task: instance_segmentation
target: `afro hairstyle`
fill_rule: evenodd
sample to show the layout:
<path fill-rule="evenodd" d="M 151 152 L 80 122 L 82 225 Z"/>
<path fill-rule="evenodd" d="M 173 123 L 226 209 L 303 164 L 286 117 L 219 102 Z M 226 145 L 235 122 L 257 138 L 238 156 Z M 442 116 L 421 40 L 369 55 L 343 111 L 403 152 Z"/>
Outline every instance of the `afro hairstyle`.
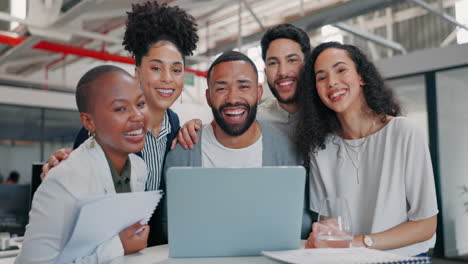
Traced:
<path fill-rule="evenodd" d="M 167 4 L 160 4 L 156 1 L 146 1 L 148 2 L 132 4 L 132 12 L 127 12 L 128 18 L 123 43 L 122 43 L 126 50 L 132 54 L 135 60 L 136 66 L 140 66 L 142 58 L 147 54 L 151 45 L 159 41 L 168 41 L 174 44 L 178 49 L 183 57 L 191 55 L 196 48 L 196 45 L 199 38 L 197 34 L 197 24 L 193 16 L 177 6 L 167 6 Z"/>

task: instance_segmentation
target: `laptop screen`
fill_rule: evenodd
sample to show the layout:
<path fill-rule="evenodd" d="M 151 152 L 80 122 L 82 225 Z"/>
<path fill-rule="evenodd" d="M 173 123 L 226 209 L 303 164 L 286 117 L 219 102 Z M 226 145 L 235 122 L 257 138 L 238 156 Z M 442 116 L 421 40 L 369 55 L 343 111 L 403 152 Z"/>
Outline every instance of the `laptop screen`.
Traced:
<path fill-rule="evenodd" d="M 300 244 L 304 197 L 305 181 L 305 169 L 301 167 L 228 168 L 178 168 L 174 167 L 167 170 L 167 208 L 169 240 L 169 256 L 174 257 L 201 257 L 246 256 L 259 255 L 264 250 L 285 250 L 298 248 Z"/>

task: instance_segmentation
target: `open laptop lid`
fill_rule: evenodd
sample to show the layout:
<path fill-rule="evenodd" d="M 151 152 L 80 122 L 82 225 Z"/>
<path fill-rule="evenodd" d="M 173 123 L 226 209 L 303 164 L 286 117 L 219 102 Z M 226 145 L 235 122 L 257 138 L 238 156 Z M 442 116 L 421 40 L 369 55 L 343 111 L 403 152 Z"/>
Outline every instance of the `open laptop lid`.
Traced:
<path fill-rule="evenodd" d="M 169 244 L 169 257 L 202 257 L 259 255 L 264 250 L 282 250 L 295 249 L 300 246 L 300 235 L 302 220 L 305 180 L 305 169 L 301 167 L 228 168 L 180 168 L 174 167 L 167 170 L 167 197 Z"/>

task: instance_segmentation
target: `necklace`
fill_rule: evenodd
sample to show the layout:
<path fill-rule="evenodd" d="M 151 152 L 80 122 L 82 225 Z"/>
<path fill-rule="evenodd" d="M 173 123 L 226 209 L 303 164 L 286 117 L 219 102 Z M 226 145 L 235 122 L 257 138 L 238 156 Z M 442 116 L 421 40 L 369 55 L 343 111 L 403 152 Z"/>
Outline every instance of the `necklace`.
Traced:
<path fill-rule="evenodd" d="M 360 163 L 361 155 L 366 149 L 366 145 L 365 145 L 368 140 L 370 136 L 370 134 L 374 126 L 375 122 L 374 120 L 369 130 L 368 136 L 366 136 L 362 142 L 357 145 L 353 145 L 349 143 L 344 139 L 342 138 L 345 148 L 345 150 L 352 164 L 355 169 L 355 173 L 357 182 L 357 184 L 360 184 L 359 175 Z M 352 158 L 351 151 L 357 157 L 354 159 Z"/>

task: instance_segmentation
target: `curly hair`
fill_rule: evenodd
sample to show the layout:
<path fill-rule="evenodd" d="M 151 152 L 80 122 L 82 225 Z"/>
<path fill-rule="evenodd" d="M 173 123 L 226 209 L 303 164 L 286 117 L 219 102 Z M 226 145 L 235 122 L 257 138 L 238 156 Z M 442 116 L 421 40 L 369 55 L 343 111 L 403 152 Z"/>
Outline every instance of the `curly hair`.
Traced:
<path fill-rule="evenodd" d="M 400 107 L 391 89 L 385 85 L 384 81 L 374 64 L 370 62 L 363 52 L 356 47 L 351 45 L 342 44 L 338 42 L 326 42 L 319 45 L 315 48 L 307 59 L 302 74 L 302 87 L 299 98 L 299 120 L 297 130 L 296 145 L 300 153 L 305 160 L 309 160 L 309 154 L 325 148 L 325 140 L 328 135 L 337 133 L 341 131 L 341 126 L 335 112 L 327 107 L 321 100 L 318 94 L 316 87 L 314 65 L 319 55 L 328 48 L 343 49 L 349 57 L 355 64 L 357 72 L 365 84 L 363 87 L 363 94 L 368 106 L 374 114 L 381 117 L 381 121 L 385 123 L 387 115 L 394 116 L 400 115 Z"/>
<path fill-rule="evenodd" d="M 196 44 L 199 38 L 197 34 L 197 24 L 193 16 L 189 15 L 186 11 L 176 6 L 167 6 L 167 4 L 158 5 L 157 1 L 149 1 L 139 4 L 132 4 L 132 12 L 127 12 L 128 18 L 123 43 L 126 50 L 130 52 L 135 60 L 136 66 L 140 66 L 142 58 L 147 54 L 151 45 L 159 41 L 168 41 L 172 43 L 177 47 L 183 58 L 193 54 L 192 52 L 196 49 Z"/>
<path fill-rule="evenodd" d="M 265 62 L 266 57 L 266 53 L 269 46 L 271 42 L 277 39 L 283 38 L 292 40 L 299 44 L 303 53 L 305 58 L 309 54 L 311 50 L 310 41 L 308 36 L 306 32 L 300 28 L 290 24 L 279 24 L 267 30 L 263 36 L 261 40 L 262 57 Z"/>

